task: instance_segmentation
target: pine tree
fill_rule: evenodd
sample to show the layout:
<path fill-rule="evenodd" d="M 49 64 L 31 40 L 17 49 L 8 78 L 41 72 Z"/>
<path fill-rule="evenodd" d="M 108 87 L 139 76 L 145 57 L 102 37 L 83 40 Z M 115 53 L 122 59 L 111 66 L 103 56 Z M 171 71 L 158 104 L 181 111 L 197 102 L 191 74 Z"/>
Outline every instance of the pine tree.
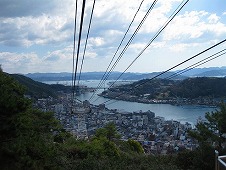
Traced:
<path fill-rule="evenodd" d="M 210 113 L 209 112 L 205 114 L 206 121 L 200 122 L 196 125 L 196 129 L 195 131 L 191 131 L 189 132 L 192 137 L 198 140 L 199 144 L 202 145 L 208 145 L 212 146 L 216 149 L 220 151 L 222 151 L 226 146 L 226 104 L 222 103 L 220 106 L 220 109 Z"/>

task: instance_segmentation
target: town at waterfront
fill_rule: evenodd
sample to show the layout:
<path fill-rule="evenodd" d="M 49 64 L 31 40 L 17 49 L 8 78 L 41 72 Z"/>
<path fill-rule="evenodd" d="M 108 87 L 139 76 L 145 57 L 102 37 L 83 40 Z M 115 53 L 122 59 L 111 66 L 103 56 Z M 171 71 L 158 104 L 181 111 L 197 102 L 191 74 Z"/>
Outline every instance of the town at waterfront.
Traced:
<path fill-rule="evenodd" d="M 78 138 L 84 139 L 88 139 L 94 135 L 96 129 L 101 128 L 110 123 L 115 123 L 117 130 L 121 137 L 121 140 L 125 140 L 132 139 L 137 141 L 141 143 L 144 149 L 146 154 L 168 154 L 178 152 L 186 149 L 190 150 L 194 150 L 198 146 L 196 141 L 195 141 L 189 137 L 187 131 L 192 129 L 192 124 L 187 122 L 182 124 L 178 121 L 174 120 L 167 120 L 163 117 L 159 116 L 156 116 L 154 112 L 150 111 L 144 111 L 130 112 L 114 109 L 108 109 L 104 104 L 96 105 L 91 104 L 86 100 L 82 102 L 71 102 L 72 95 L 70 94 L 62 93 L 58 99 L 52 97 L 39 99 L 35 102 L 35 106 L 43 111 L 52 111 L 55 113 L 55 117 L 60 121 L 64 128 L 66 130 L 71 133 Z M 197 121 L 202 121 L 201 119 Z"/>

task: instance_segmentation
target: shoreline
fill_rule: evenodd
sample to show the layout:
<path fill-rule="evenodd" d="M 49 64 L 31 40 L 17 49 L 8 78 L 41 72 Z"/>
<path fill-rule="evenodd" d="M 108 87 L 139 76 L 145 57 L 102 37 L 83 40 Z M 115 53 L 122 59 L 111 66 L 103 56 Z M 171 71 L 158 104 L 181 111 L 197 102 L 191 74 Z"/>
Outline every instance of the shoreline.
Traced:
<path fill-rule="evenodd" d="M 214 104 L 209 102 L 201 102 L 197 100 L 199 99 L 186 99 L 186 101 L 182 101 L 178 102 L 177 101 L 172 99 L 170 100 L 166 99 L 158 100 L 157 99 L 145 100 L 138 98 L 137 99 L 133 98 L 128 98 L 119 97 L 117 98 L 108 96 L 100 94 L 96 94 L 99 96 L 104 98 L 116 100 L 120 101 L 133 102 L 145 104 L 169 104 L 175 106 L 184 106 L 189 105 L 205 107 L 217 108 L 220 103 L 221 102 L 214 102 Z"/>

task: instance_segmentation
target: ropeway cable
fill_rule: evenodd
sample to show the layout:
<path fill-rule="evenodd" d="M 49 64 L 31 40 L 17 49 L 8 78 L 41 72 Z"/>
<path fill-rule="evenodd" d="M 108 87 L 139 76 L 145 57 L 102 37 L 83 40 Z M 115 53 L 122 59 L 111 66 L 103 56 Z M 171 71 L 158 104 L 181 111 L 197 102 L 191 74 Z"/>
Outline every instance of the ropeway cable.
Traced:
<path fill-rule="evenodd" d="M 79 87 L 80 77 L 81 79 L 81 74 L 83 67 L 85 55 L 86 51 L 87 45 L 88 40 L 91 26 L 93 15 L 95 4 L 95 0 L 93 2 L 93 4 L 91 12 L 89 24 L 86 38 L 85 45 L 83 52 L 83 55 L 81 65 L 79 74 L 78 78 L 78 82 L 77 86 Z"/>
<path fill-rule="evenodd" d="M 174 66 L 162 72 L 155 76 L 150 79 L 147 79 L 143 82 L 135 86 L 134 88 L 138 88 L 139 86 L 143 85 L 152 80 L 172 70 L 185 63 L 193 59 L 206 52 L 212 49 L 225 42 L 226 40 L 225 38 L 224 40 L 223 40 L 216 44 L 204 50 L 193 56 L 178 64 L 177 64 Z M 102 103 L 105 104 L 113 99 L 110 99 Z M 122 93 L 117 96 L 118 97 L 120 96 L 124 93 Z"/>
<path fill-rule="evenodd" d="M 152 43 L 159 35 L 167 26 L 174 18 L 182 9 L 188 2 L 190 0 L 186 0 L 186 2 L 184 3 L 182 2 L 178 7 L 169 18 L 164 24 L 158 31 L 154 36 L 144 48 L 138 55 L 129 65 L 119 76 L 111 85 L 110 87 L 112 87 L 121 77 L 134 63 L 144 52 Z"/>
<path fill-rule="evenodd" d="M 81 16 L 80 25 L 79 34 L 78 41 L 77 50 L 76 63 L 75 67 L 74 76 L 73 88 L 75 89 L 75 87 L 77 74 L 78 62 L 80 47 L 81 42 L 81 38 L 83 23 L 84 18 L 85 6 L 86 0 L 83 0 L 82 7 Z M 73 97 L 75 97 L 74 96 L 75 90 L 73 92 Z M 72 102 L 74 99 L 74 98 L 73 99 L 72 97 Z"/>
<path fill-rule="evenodd" d="M 190 0 L 186 0 L 185 2 L 185 0 L 180 3 L 180 4 L 174 11 L 163 25 L 157 32 L 153 37 L 143 49 L 138 55 L 131 63 L 119 76 L 111 85 L 109 88 L 111 88 L 121 77 L 134 63 L 143 53 L 152 43 L 159 35 L 167 26 L 174 18 L 182 9 L 189 1 Z M 94 100 L 94 102 L 98 100 L 99 96 L 98 98 Z"/>
<path fill-rule="evenodd" d="M 212 60 L 217 58 L 225 54 L 226 52 L 223 51 L 226 51 L 226 49 L 224 49 L 220 51 L 202 60 L 201 60 L 198 62 L 187 67 L 186 68 L 179 71 L 175 73 L 174 73 L 171 75 L 165 78 L 166 79 L 171 79 L 178 76 L 183 74 L 184 73 L 193 69 L 210 61 L 212 61 Z M 223 52 L 225 53 L 222 53 Z M 217 55 L 219 56 L 216 56 Z M 217 57 L 214 57 L 215 56 Z"/>
<path fill-rule="evenodd" d="M 72 100 L 73 98 L 74 100 L 74 95 L 75 87 L 73 86 L 74 80 L 74 75 L 75 69 L 74 71 L 75 67 L 75 49 L 76 43 L 75 45 L 76 33 L 77 19 L 77 0 L 76 1 L 74 19 L 74 29 L 73 44 L 73 64 L 72 68 L 73 66 L 72 71 L 72 85 L 71 83 L 72 89 Z M 73 100 L 72 101 L 72 106 L 73 104 Z"/>
<path fill-rule="evenodd" d="M 132 42 L 138 32 L 146 19 L 154 7 L 158 0 L 155 0 L 149 8 L 145 15 L 141 21 L 131 37 L 120 54 L 113 65 L 110 70 L 108 70 L 115 56 L 118 51 L 119 47 L 120 47 L 123 40 L 124 40 L 125 36 L 123 38 L 119 46 L 112 59 L 112 60 L 108 66 L 107 69 L 102 77 L 100 82 L 97 87 L 97 89 L 103 87 L 104 84 L 107 79 L 110 75 L 111 73 L 118 63 L 128 48 L 129 46 Z M 141 3 L 137 11 L 134 16 L 133 20 L 130 22 L 134 22 L 133 21 L 135 18 L 143 2 L 142 0 Z M 91 100 L 94 96 L 96 93 L 95 91 L 92 96 L 91 96 L 89 100 Z M 131 23 L 128 29 L 127 30 L 126 35 L 127 33 L 128 32 L 130 28 L 132 23 Z"/>
<path fill-rule="evenodd" d="M 226 49 L 222 50 L 221 51 L 210 56 L 194 64 L 193 64 L 190 66 L 182 70 L 177 72 L 178 73 L 175 73 L 172 75 L 166 78 L 163 79 L 167 79 L 169 80 L 180 75 L 193 69 L 204 64 L 213 60 L 219 57 L 221 57 L 221 56 L 226 54 L 226 52 L 222 53 L 221 52 L 225 51 Z M 106 104 L 109 105 L 110 105 L 119 101 L 116 101 L 118 100 L 114 101 L 110 103 Z M 222 54 L 219 54 L 220 52 Z M 218 54 L 220 55 L 217 55 Z M 218 56 L 215 56 L 216 55 Z"/>

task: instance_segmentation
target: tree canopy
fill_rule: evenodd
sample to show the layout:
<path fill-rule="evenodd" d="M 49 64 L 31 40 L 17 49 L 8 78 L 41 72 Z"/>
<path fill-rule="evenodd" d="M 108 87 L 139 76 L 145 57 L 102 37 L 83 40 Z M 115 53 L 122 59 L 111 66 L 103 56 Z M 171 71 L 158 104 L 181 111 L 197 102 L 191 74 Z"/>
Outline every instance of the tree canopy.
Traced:
<path fill-rule="evenodd" d="M 226 104 L 222 103 L 220 106 L 220 109 L 210 113 L 208 111 L 205 116 L 206 120 L 198 122 L 196 126 L 196 130 L 194 131 L 190 131 L 190 135 L 199 141 L 200 145 L 209 144 L 209 145 L 213 145 L 216 149 L 221 150 L 225 148 L 226 148 Z"/>
<path fill-rule="evenodd" d="M 51 112 L 42 112 L 38 110 L 33 109 L 30 100 L 24 97 L 25 88 L 22 86 L 7 74 L 0 71 L 0 95 L 1 93 L 0 102 L 0 143 L 1 141 L 0 150 L 0 157 L 1 169 L 25 169 L 29 167 L 32 169 L 36 169 L 40 166 L 40 169 L 44 169 L 49 164 L 56 162 L 57 157 L 59 151 L 54 143 L 54 133 L 62 133 L 62 128 Z"/>

